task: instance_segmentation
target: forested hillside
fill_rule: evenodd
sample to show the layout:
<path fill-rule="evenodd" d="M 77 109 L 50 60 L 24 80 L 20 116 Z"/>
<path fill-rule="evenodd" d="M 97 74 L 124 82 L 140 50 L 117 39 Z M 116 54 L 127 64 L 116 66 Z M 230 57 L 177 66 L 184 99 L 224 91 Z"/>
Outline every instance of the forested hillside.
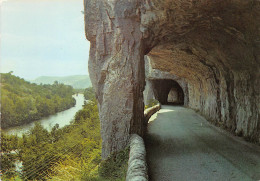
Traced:
<path fill-rule="evenodd" d="M 88 87 L 90 88 L 86 88 L 84 91 L 84 98 L 87 100 L 95 100 L 95 95 L 94 88 L 92 87 Z"/>
<path fill-rule="evenodd" d="M 76 99 L 72 98 L 73 90 L 72 86 L 61 84 L 56 81 L 53 85 L 37 85 L 33 83 L 28 82 L 23 79 L 13 75 L 10 73 L 2 73 L 1 76 L 1 128 L 5 128 L 25 124 L 41 118 L 67 109 L 75 105 L 75 100 Z"/>
<path fill-rule="evenodd" d="M 109 180 L 113 181 L 120 180 L 125 180 L 128 157 L 128 149 L 111 156 L 107 161 L 101 161 L 101 143 L 100 126 L 97 103 L 93 96 L 94 94 L 93 89 L 88 89 L 89 94 L 89 98 L 82 110 L 78 111 L 75 116 L 74 120 L 71 124 L 61 128 L 57 125 L 53 127 L 51 132 L 49 132 L 38 123 L 31 129 L 29 133 L 25 135 L 21 138 L 13 135 L 9 135 L 1 134 L 2 148 L 1 171 L 3 174 L 2 180 L 75 180 L 97 180 L 102 181 Z M 17 172 L 15 169 L 15 163 L 17 160 L 22 161 L 23 166 L 21 172 Z"/>
<path fill-rule="evenodd" d="M 70 76 L 66 76 L 62 77 L 55 76 L 57 77 L 51 76 L 43 76 L 39 77 L 34 80 L 30 81 L 33 83 L 40 84 L 53 84 L 53 82 L 57 81 L 61 83 L 63 83 L 67 85 L 71 85 L 73 88 L 78 89 L 83 89 L 91 86 L 91 82 L 89 76 L 87 75 L 74 75 Z"/>

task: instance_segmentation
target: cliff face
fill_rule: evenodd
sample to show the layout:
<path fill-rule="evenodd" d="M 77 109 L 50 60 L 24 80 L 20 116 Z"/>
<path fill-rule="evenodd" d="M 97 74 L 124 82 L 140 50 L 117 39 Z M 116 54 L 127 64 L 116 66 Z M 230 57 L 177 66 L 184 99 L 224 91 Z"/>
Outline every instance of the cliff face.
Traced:
<path fill-rule="evenodd" d="M 92 83 L 97 95 L 99 106 L 99 112 L 101 123 L 102 147 L 102 157 L 106 158 L 109 154 L 125 147 L 129 138 L 129 133 L 136 133 L 142 136 L 143 128 L 143 111 L 144 107 L 142 98 L 144 87 L 144 55 L 142 39 L 142 33 L 140 30 L 140 13 L 137 12 L 141 5 L 140 1 L 114 1 L 92 0 L 85 0 L 85 13 L 86 35 L 91 44 L 89 63 L 89 72 Z"/>
<path fill-rule="evenodd" d="M 106 158 L 110 153 L 122 149 L 127 143 L 130 133 L 143 134 L 144 127 L 143 122 L 143 92 L 145 84 L 145 70 L 144 55 L 148 55 L 152 68 L 169 76 L 181 86 L 184 92 L 184 103 L 191 108 L 197 109 L 210 120 L 225 127 L 235 133 L 259 142 L 260 138 L 260 41 L 260 2 L 256 0 L 249 1 L 239 0 L 221 0 L 217 1 L 207 0 L 153 0 L 149 1 L 143 0 L 122 1 L 118 0 L 105 1 L 101 0 L 85 0 L 85 17 L 86 37 L 91 43 L 89 63 L 89 73 L 98 98 L 102 130 L 103 148 L 102 157 Z M 161 79 L 166 78 L 161 75 Z"/>

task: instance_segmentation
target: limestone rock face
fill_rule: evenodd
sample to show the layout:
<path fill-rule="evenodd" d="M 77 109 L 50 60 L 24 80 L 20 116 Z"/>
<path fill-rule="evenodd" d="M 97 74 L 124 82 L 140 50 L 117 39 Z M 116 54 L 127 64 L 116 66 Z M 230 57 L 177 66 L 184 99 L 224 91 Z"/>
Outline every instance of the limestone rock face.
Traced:
<path fill-rule="evenodd" d="M 144 104 L 147 105 L 149 104 L 149 100 L 151 100 L 156 99 L 154 93 L 153 86 L 152 88 L 152 83 L 148 80 L 146 80 L 145 89 L 143 93 L 144 99 Z"/>
<path fill-rule="evenodd" d="M 102 157 L 105 158 L 111 153 L 119 150 L 125 147 L 129 138 L 129 133 L 136 133 L 142 136 L 143 128 L 142 124 L 143 118 L 143 113 L 144 67 L 144 58 L 143 45 L 141 41 L 142 35 L 140 28 L 141 15 L 139 11 L 141 2 L 137 0 L 130 1 L 121 1 L 85 0 L 85 13 L 86 37 L 91 43 L 89 62 L 89 72 L 93 87 L 95 89 L 99 105 L 99 112 L 101 123 L 102 147 Z"/>
<path fill-rule="evenodd" d="M 146 78 L 146 80 L 155 79 L 164 79 L 168 76 L 182 87 L 184 94 L 184 103 L 191 108 L 197 109 L 210 120 L 237 134 L 259 142 L 260 136 L 260 0 L 249 1 L 241 0 L 221 0 L 217 1 L 207 0 L 133 0 L 129 1 L 117 0 L 84 0 L 86 37 L 91 43 L 89 63 L 89 74 L 96 92 L 99 105 L 103 145 L 102 155 L 105 159 L 109 154 L 125 147 L 131 133 L 143 134 L 144 127 L 143 120 L 143 93 L 145 85 L 145 64 L 144 58 L 145 54 L 150 61 L 152 69 Z"/>

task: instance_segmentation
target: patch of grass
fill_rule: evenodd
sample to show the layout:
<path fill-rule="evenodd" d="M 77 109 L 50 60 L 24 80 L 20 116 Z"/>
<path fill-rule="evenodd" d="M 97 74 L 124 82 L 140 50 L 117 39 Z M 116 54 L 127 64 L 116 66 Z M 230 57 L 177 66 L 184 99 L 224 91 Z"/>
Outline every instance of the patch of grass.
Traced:
<path fill-rule="evenodd" d="M 104 180 L 118 181 L 125 180 L 128 166 L 129 152 L 129 147 L 117 153 L 112 154 L 108 159 L 101 162 L 98 170 L 99 174 L 100 177 L 106 179 Z"/>

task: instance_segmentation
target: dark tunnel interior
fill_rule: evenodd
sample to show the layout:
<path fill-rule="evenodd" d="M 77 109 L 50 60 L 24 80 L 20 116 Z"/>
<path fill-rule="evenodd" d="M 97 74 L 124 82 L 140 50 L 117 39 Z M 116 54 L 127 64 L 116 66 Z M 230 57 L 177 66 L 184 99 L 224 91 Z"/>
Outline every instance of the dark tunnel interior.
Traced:
<path fill-rule="evenodd" d="M 182 89 L 179 84 L 175 81 L 170 79 L 157 79 L 151 81 L 154 93 L 155 98 L 162 104 L 165 105 L 165 104 L 176 105 L 184 105 L 184 94 Z"/>

